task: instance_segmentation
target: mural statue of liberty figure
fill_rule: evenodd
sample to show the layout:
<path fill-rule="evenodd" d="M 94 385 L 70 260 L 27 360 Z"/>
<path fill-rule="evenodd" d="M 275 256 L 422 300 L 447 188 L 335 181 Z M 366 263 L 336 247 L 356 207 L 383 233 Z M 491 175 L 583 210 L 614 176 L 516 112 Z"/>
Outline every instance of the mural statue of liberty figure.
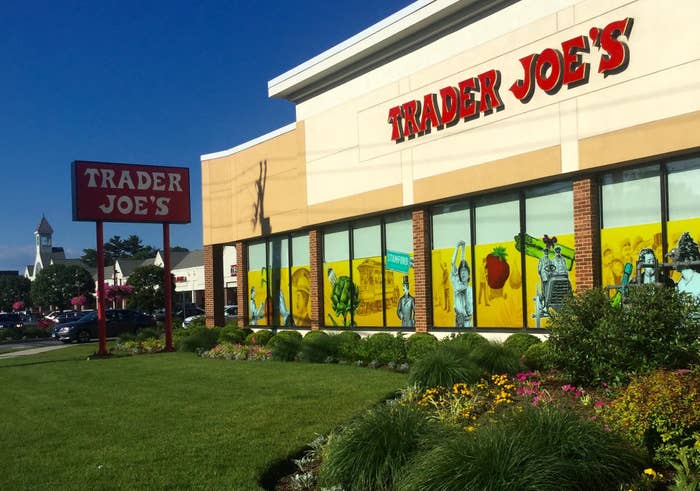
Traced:
<path fill-rule="evenodd" d="M 679 263 L 677 267 L 681 274 L 681 278 L 677 281 L 677 288 L 679 292 L 685 292 L 690 294 L 696 299 L 700 300 L 700 252 L 697 244 L 688 232 L 684 232 L 680 238 L 676 249 L 670 254 L 675 261 Z"/>

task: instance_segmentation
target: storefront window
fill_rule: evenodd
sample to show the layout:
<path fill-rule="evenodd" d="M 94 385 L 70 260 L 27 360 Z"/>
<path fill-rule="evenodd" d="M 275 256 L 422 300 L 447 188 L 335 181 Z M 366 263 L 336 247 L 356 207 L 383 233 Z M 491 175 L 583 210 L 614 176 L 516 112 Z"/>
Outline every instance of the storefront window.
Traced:
<path fill-rule="evenodd" d="M 651 249 L 657 259 L 662 257 L 663 247 L 661 224 L 661 184 L 659 166 L 650 166 L 641 168 L 626 170 L 603 175 L 601 197 L 602 203 L 601 257 L 602 265 L 602 280 L 603 286 L 619 285 L 633 278 L 635 274 L 635 268 L 640 252 L 646 249 Z"/>
<path fill-rule="evenodd" d="M 267 299 L 268 272 L 266 260 L 266 242 L 250 244 L 248 248 L 248 280 L 249 290 L 248 294 L 249 310 L 249 316 L 248 323 L 253 326 L 260 325 L 267 325 L 267 320 L 265 306 Z"/>
<path fill-rule="evenodd" d="M 386 325 L 394 327 L 415 327 L 415 293 L 414 270 L 412 265 L 413 255 L 413 235 L 412 218 L 409 212 L 389 217 L 385 221 L 385 239 L 386 243 L 385 266 L 385 294 L 384 298 Z"/>
<path fill-rule="evenodd" d="M 352 263 L 353 273 L 352 278 L 359 291 L 359 305 L 354 314 L 354 325 L 361 326 L 383 326 L 383 300 L 381 250 L 381 227 L 378 219 L 355 224 L 352 231 L 353 256 Z"/>
<path fill-rule="evenodd" d="M 308 234 L 305 234 L 292 236 L 291 301 L 291 308 L 295 325 L 301 327 L 306 327 L 311 326 L 311 287 L 309 239 Z"/>
<path fill-rule="evenodd" d="M 687 245 L 692 245 L 692 241 L 697 243 L 700 238 L 700 211 L 697 206 L 700 201 L 700 158 L 696 157 L 672 162 L 667 165 L 668 175 L 668 219 L 667 226 L 668 248 L 675 249 L 678 253 L 682 248 L 686 256 L 679 259 L 684 260 L 693 260 L 693 252 L 689 255 L 685 252 Z M 668 270 L 669 275 L 673 281 L 679 284 L 680 288 L 700 297 L 700 268 L 686 268 L 684 275 L 680 271 Z M 681 244 L 681 238 L 685 235 L 683 242 Z M 656 256 L 660 260 L 662 256 Z"/>
<path fill-rule="evenodd" d="M 353 325 L 353 313 L 357 309 L 359 301 L 359 293 L 350 276 L 350 253 L 349 232 L 346 225 L 325 231 L 323 237 L 324 265 L 324 304 L 326 316 L 324 325 L 332 327 Z"/>
<path fill-rule="evenodd" d="M 279 326 L 292 326 L 293 324 L 290 307 L 289 277 L 289 240 L 285 237 L 276 237 L 269 240 L 268 248 L 268 262 L 270 274 L 269 277 L 269 290 L 272 313 L 272 325 Z"/>
<path fill-rule="evenodd" d="M 575 262 L 574 239 L 573 194 L 571 182 L 548 185 L 529 190 L 525 194 L 525 206 L 526 224 L 522 247 L 518 246 L 519 252 L 525 255 L 526 284 L 527 326 L 532 327 L 546 327 L 552 310 L 557 311 L 575 287 Z"/>
<path fill-rule="evenodd" d="M 477 280 L 477 326 L 482 328 L 501 327 L 522 327 L 523 318 L 522 309 L 522 276 L 520 262 L 520 255 L 516 248 L 516 239 L 520 233 L 520 222 L 519 201 L 516 196 L 499 196 L 498 200 L 494 199 L 484 200 L 475 208 L 475 276 Z"/>
<path fill-rule="evenodd" d="M 465 315 L 469 324 L 472 320 L 473 300 L 471 293 L 472 283 L 471 278 L 465 281 L 460 280 L 460 272 L 463 280 L 466 276 L 470 276 L 473 269 L 471 257 L 471 242 L 470 209 L 467 203 L 458 203 L 436 207 L 432 212 L 432 259 L 433 322 L 436 327 L 456 327 Z M 459 314 L 455 309 L 455 304 L 460 304 Z M 461 308 L 465 304 L 467 308 Z"/>

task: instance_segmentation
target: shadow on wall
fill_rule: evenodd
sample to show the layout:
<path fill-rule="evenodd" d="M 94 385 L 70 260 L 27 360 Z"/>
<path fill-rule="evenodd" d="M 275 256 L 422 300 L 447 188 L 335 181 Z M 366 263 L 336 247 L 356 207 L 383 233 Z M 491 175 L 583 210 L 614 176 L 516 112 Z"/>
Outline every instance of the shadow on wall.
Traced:
<path fill-rule="evenodd" d="M 259 178 L 255 181 L 256 191 L 256 201 L 253 205 L 253 216 L 251 220 L 253 227 L 256 228 L 259 222 L 262 236 L 267 236 L 271 234 L 270 219 L 264 215 L 264 202 L 267 172 L 267 161 L 265 160 L 259 162 Z"/>

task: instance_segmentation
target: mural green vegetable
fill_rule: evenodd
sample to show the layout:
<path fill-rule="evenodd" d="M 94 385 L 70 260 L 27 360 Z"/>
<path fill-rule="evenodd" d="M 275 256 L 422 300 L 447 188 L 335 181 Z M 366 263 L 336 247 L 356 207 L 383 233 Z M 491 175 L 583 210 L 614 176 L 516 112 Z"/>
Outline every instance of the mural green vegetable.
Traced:
<path fill-rule="evenodd" d="M 329 269 L 329 277 L 332 287 L 331 298 L 331 302 L 335 315 L 343 317 L 343 327 L 354 325 L 351 319 L 348 319 L 348 314 L 354 313 L 357 309 L 360 303 L 359 296 L 359 290 L 355 284 L 351 281 L 350 277 L 346 276 L 335 277 L 332 269 Z M 334 325 L 338 323 L 329 315 L 330 318 Z"/>

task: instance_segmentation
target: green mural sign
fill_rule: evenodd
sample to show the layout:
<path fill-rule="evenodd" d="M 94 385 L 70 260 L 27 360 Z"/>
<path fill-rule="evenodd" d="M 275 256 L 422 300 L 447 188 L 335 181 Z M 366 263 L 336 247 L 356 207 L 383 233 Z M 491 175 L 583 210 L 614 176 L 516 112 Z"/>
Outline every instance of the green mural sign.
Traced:
<path fill-rule="evenodd" d="M 409 254 L 393 251 L 387 250 L 386 261 L 386 269 L 406 274 L 410 271 L 409 270 L 411 263 L 411 259 Z"/>

